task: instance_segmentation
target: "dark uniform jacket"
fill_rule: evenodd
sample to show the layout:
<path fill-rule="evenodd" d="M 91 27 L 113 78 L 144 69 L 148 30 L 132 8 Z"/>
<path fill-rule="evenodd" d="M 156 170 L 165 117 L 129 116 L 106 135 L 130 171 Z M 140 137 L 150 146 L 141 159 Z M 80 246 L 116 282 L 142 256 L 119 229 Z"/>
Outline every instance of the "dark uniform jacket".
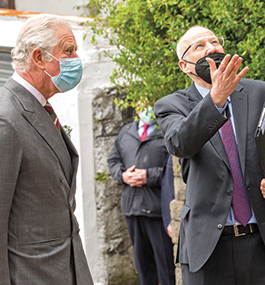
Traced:
<path fill-rule="evenodd" d="M 116 183 L 123 186 L 121 201 L 121 206 L 123 215 L 128 216 L 138 216 L 161 217 L 161 192 L 160 188 L 161 182 L 161 175 L 164 163 L 168 153 L 165 146 L 163 136 L 161 130 L 156 129 L 142 142 L 140 141 L 138 133 L 138 122 L 135 121 L 124 126 L 121 130 L 115 141 L 115 143 L 108 160 L 110 172 Z M 127 169 L 134 165 L 139 169 L 147 169 L 147 184 L 142 187 L 131 187 L 123 182 L 122 178 L 122 174 Z"/>

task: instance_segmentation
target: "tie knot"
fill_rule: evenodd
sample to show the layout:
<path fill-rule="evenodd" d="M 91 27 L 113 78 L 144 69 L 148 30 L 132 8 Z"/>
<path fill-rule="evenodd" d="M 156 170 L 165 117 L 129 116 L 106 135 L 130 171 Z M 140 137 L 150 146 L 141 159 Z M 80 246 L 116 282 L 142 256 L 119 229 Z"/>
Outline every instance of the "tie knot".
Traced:
<path fill-rule="evenodd" d="M 54 110 L 50 103 L 47 102 L 44 107 L 46 111 L 50 114 L 54 112 Z"/>
<path fill-rule="evenodd" d="M 146 131 L 149 125 L 148 124 L 145 124 L 143 125 L 144 131 Z"/>
<path fill-rule="evenodd" d="M 47 101 L 44 107 L 46 111 L 47 111 L 51 118 L 57 128 L 58 130 L 59 128 L 59 121 L 57 116 L 56 113 L 55 113 L 53 108 L 49 102 Z"/>

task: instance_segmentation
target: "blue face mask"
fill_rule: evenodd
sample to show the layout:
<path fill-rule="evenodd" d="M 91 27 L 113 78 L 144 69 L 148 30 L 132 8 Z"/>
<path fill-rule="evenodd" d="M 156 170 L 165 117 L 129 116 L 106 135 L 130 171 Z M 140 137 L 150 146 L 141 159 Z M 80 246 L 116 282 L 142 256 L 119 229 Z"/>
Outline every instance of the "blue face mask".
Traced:
<path fill-rule="evenodd" d="M 82 77 L 83 71 L 81 60 L 79 57 L 71 58 L 62 58 L 58 60 L 58 59 L 49 53 L 49 52 L 45 51 L 58 61 L 59 61 L 60 67 L 60 74 L 57 76 L 53 77 L 44 70 L 45 73 L 49 76 L 50 76 L 52 81 L 59 91 L 63 93 L 72 89 L 80 82 Z"/>
<path fill-rule="evenodd" d="M 155 120 L 153 108 L 149 106 L 147 112 L 147 108 L 144 109 L 143 112 L 141 112 L 140 116 L 141 120 L 145 123 L 149 125 L 153 124 L 156 120 Z"/>

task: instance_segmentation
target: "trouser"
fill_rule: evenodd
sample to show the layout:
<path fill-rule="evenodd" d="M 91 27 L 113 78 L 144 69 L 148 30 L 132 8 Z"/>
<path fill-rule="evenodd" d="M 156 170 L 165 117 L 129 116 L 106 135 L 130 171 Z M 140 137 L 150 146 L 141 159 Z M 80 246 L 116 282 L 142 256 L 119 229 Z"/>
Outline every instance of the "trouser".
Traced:
<path fill-rule="evenodd" d="M 254 232 L 256 233 L 247 234 L 243 236 L 236 237 L 232 235 L 222 235 L 214 251 L 204 266 L 197 272 L 193 273 L 189 272 L 189 264 L 181 264 L 183 285 L 265 285 L 265 247 L 259 232 Z"/>
<path fill-rule="evenodd" d="M 152 218 L 141 216 L 132 216 L 130 217 L 126 217 L 126 221 L 134 250 L 136 267 L 139 275 L 140 285 L 158 285 L 158 277 L 161 285 L 175 285 L 175 277 L 174 272 L 175 268 L 173 258 L 173 246 L 171 240 L 164 230 L 162 218 Z"/>

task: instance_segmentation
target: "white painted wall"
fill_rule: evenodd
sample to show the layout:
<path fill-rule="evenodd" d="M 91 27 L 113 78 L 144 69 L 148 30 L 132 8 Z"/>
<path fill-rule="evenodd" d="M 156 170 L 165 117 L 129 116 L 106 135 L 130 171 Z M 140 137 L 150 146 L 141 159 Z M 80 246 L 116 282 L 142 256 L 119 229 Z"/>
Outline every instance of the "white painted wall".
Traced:
<path fill-rule="evenodd" d="M 107 285 L 107 271 L 102 249 L 104 241 L 98 238 L 97 220 L 94 187 L 94 179 L 95 175 L 94 171 L 93 126 L 92 111 L 93 89 L 107 87 L 111 85 L 109 78 L 114 67 L 114 63 L 110 61 L 110 59 L 103 56 L 103 50 L 110 47 L 102 40 L 97 47 L 93 46 L 90 42 L 93 33 L 88 31 L 88 35 L 84 41 L 83 38 L 86 30 L 75 22 L 71 21 L 72 28 L 78 44 L 78 53 L 82 60 L 84 71 L 82 80 L 78 86 L 72 90 L 62 94 L 57 94 L 49 100 L 53 106 L 62 124 L 71 126 L 73 130 L 71 134 L 72 140 L 78 150 L 80 157 L 80 161 L 77 180 L 77 187 L 76 198 L 77 202 L 76 215 L 80 225 L 80 233 L 82 238 L 88 261 L 96 285 Z M 14 47 L 17 36 L 25 19 L 12 16 L 4 16 L 0 11 L 0 46 Z M 38 2 L 32 0 L 28 2 Z M 45 1 L 46 4 L 50 1 Z"/>
<path fill-rule="evenodd" d="M 17 11 L 27 11 L 36 12 L 41 13 L 39 12 L 53 13 L 67 15 L 76 15 L 80 16 L 84 14 L 86 10 L 82 8 L 78 10 L 74 7 L 79 6 L 83 6 L 90 2 L 89 1 L 83 0 L 47 0 L 43 1 L 37 0 L 15 0 L 15 7 Z"/>

